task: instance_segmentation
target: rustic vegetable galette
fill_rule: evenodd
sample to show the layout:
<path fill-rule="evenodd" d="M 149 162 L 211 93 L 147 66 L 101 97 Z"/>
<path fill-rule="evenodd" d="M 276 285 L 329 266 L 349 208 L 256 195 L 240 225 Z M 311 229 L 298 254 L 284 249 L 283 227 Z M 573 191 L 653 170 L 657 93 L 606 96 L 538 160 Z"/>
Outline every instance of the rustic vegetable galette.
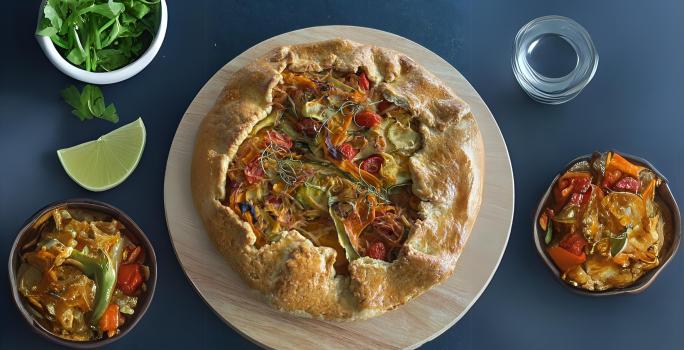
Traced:
<path fill-rule="evenodd" d="M 281 47 L 235 73 L 198 131 L 192 169 L 192 187 L 195 204 L 213 241 L 232 266 L 251 287 L 261 291 L 276 308 L 309 317 L 344 320 L 368 318 L 397 307 L 450 276 L 474 224 L 481 201 L 483 169 L 483 145 L 477 124 L 467 105 L 437 79 L 406 56 L 390 50 L 342 40 Z"/>

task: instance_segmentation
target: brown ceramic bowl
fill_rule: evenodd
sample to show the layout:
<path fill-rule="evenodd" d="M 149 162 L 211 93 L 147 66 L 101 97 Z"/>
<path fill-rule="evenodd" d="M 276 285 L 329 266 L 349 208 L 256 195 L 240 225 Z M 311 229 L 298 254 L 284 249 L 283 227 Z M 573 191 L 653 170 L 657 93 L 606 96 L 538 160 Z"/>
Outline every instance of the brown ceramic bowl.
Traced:
<path fill-rule="evenodd" d="M 628 160 L 651 170 L 662 179 L 662 183 L 657 189 L 656 195 L 665 205 L 663 209 L 670 212 L 672 229 L 669 237 L 665 237 L 665 243 L 661 250 L 659 266 L 647 272 L 631 285 L 623 288 L 616 288 L 603 291 L 591 291 L 576 287 L 562 280 L 560 271 L 547 253 L 544 241 L 545 232 L 541 228 L 538 222 L 538 218 L 551 199 L 553 187 L 561 175 L 567 171 L 574 164 L 584 160 L 591 161 L 591 154 L 578 157 L 570 162 L 562 171 L 558 173 L 544 194 L 536 210 L 533 221 L 533 238 L 539 255 L 559 282 L 575 293 L 590 296 L 605 296 L 621 294 L 634 294 L 642 292 L 651 285 L 658 275 L 674 256 L 679 246 L 681 237 L 681 215 L 666 178 L 649 162 L 642 158 L 614 151 Z"/>
<path fill-rule="evenodd" d="M 9 276 L 13 299 L 20 313 L 34 331 L 39 335 L 59 345 L 80 349 L 90 349 L 100 347 L 111 343 L 125 336 L 139 321 L 143 316 L 152 300 L 156 286 L 157 266 L 155 252 L 150 242 L 140 228 L 122 211 L 108 204 L 88 199 L 72 199 L 50 204 L 40 210 L 30 218 L 20 230 L 12 246 L 9 257 Z M 106 217 L 116 219 L 126 227 L 126 234 L 133 239 L 145 249 L 146 257 L 145 263 L 150 269 L 150 275 L 147 283 L 147 292 L 140 297 L 133 316 L 127 319 L 124 325 L 120 328 L 120 332 L 114 337 L 91 341 L 74 341 L 61 338 L 52 333 L 35 320 L 32 314 L 27 308 L 27 302 L 19 293 L 17 286 L 16 276 L 20 263 L 20 256 L 22 252 L 22 248 L 38 235 L 40 226 L 51 218 L 51 211 L 58 208 L 82 209 L 102 214 Z"/>

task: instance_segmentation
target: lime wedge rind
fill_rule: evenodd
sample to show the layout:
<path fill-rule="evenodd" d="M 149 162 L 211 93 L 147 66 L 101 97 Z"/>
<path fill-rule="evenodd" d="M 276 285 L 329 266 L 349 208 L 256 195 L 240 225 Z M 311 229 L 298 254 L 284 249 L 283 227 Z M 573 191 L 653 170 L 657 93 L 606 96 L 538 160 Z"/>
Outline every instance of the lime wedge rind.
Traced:
<path fill-rule="evenodd" d="M 57 154 L 63 167 L 71 179 L 85 189 L 96 192 L 104 191 L 117 186 L 127 179 L 137 166 L 142 156 L 146 142 L 146 131 L 142 119 L 138 119 L 96 139 L 71 147 L 58 150 Z"/>

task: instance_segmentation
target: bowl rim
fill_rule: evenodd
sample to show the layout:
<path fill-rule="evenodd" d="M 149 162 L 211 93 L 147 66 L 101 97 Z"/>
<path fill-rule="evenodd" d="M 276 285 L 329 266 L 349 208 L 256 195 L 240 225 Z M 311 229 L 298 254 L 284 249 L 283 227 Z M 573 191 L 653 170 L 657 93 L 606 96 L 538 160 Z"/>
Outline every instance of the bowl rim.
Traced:
<path fill-rule="evenodd" d="M 134 328 L 143 317 L 152 301 L 154 296 L 157 280 L 157 259 L 153 246 L 144 232 L 126 213 L 116 207 L 100 201 L 83 198 L 73 198 L 50 203 L 35 212 L 21 227 L 18 231 L 9 253 L 8 263 L 9 281 L 13 301 L 22 317 L 35 333 L 52 342 L 64 346 L 80 349 L 90 349 L 100 347 L 115 342 L 123 337 Z M 126 323 L 124 328 L 114 337 L 88 341 L 75 341 L 58 337 L 37 322 L 24 305 L 18 290 L 15 270 L 18 269 L 18 246 L 23 236 L 30 230 L 37 220 L 53 209 L 65 206 L 80 207 L 110 215 L 115 215 L 124 220 L 127 230 L 134 231 L 146 250 L 148 265 L 150 269 L 150 276 L 147 282 L 147 297 L 136 308 L 136 315 Z"/>
<path fill-rule="evenodd" d="M 681 237 L 681 215 L 679 207 L 669 186 L 667 178 L 663 176 L 661 172 L 647 160 L 643 158 L 611 149 L 603 152 L 596 152 L 577 157 L 571 161 L 557 173 L 542 196 L 536 208 L 532 222 L 533 230 L 533 238 L 537 252 L 557 281 L 574 293 L 587 296 L 598 297 L 625 294 L 637 294 L 642 292 L 648 288 L 655 280 L 660 273 L 669 263 L 676 254 L 680 245 Z M 616 153 L 629 160 L 646 167 L 662 179 L 659 194 L 672 213 L 673 231 L 672 229 L 673 240 L 671 244 L 671 254 L 656 267 L 640 277 L 632 284 L 626 287 L 609 289 L 604 291 L 591 291 L 576 287 L 562 280 L 560 271 L 550 258 L 545 248 L 546 244 L 542 242 L 538 218 L 544 208 L 553 188 L 560 176 L 564 173 L 576 163 L 583 160 L 589 160 L 595 153 L 611 152 Z"/>
<path fill-rule="evenodd" d="M 58 51 L 50 38 L 45 36 L 35 35 L 40 47 L 50 62 L 60 71 L 70 77 L 83 82 L 88 83 L 101 85 L 117 83 L 128 79 L 136 75 L 149 65 L 156 56 L 164 40 L 168 23 L 168 9 L 166 4 L 166 0 L 160 0 L 161 8 L 159 25 L 155 34 L 150 44 L 140 57 L 124 66 L 112 71 L 106 72 L 89 72 L 68 62 Z M 43 0 L 39 7 L 37 24 L 37 28 L 40 24 L 43 12 L 47 0 Z"/>

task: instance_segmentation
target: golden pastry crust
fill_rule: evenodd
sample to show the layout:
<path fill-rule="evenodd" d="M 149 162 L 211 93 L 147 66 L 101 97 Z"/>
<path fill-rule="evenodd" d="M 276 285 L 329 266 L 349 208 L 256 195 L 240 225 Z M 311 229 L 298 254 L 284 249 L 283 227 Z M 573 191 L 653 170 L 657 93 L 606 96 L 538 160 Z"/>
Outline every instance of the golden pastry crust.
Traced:
<path fill-rule="evenodd" d="M 392 50 L 337 39 L 315 43 L 280 47 L 236 72 L 201 125 L 197 135 L 192 166 L 192 188 L 195 205 L 211 238 L 233 268 L 249 286 L 260 291 L 275 308 L 302 316 L 338 320 L 349 320 L 369 318 L 402 305 L 450 276 L 475 222 L 481 204 L 484 169 L 484 146 L 476 122 L 467 105 L 435 77 L 406 56 Z M 365 257 L 352 261 L 349 266 L 349 276 L 337 275 L 333 266 L 337 252 L 328 247 L 318 247 L 296 231 L 283 232 L 278 241 L 255 248 L 256 237 L 249 225 L 222 203 L 226 195 L 226 177 L 228 166 L 253 126 L 270 113 L 273 89 L 282 79 L 281 73 L 286 69 L 297 72 L 332 69 L 355 73 L 360 67 L 387 99 L 412 111 L 419 120 L 424 146 L 409 159 L 413 193 L 421 199 L 419 218 L 415 223 L 397 258 L 391 263 Z"/>

